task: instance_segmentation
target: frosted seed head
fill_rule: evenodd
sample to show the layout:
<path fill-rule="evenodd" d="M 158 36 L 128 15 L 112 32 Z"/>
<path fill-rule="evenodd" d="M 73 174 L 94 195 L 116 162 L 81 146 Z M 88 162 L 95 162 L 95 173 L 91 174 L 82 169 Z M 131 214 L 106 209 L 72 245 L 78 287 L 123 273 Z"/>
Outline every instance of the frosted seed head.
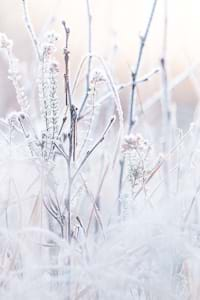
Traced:
<path fill-rule="evenodd" d="M 50 64 L 50 67 L 49 68 L 51 72 L 53 72 L 58 73 L 59 71 L 59 66 L 57 61 L 53 60 L 52 60 Z"/>
<path fill-rule="evenodd" d="M 102 82 L 106 82 L 106 77 L 103 71 L 98 69 L 95 70 L 94 69 L 91 75 L 91 84 L 102 83 Z"/>
<path fill-rule="evenodd" d="M 136 150 L 141 152 L 146 151 L 147 148 L 151 148 L 148 141 L 143 138 L 142 135 L 138 134 L 132 135 L 134 134 L 129 134 L 124 137 L 124 140 L 121 147 L 121 151 L 124 153 L 131 151 L 132 151 Z"/>
<path fill-rule="evenodd" d="M 50 44 L 54 44 L 58 39 L 58 34 L 56 32 L 52 31 L 53 32 L 48 32 L 46 36 L 47 42 L 52 43 Z"/>

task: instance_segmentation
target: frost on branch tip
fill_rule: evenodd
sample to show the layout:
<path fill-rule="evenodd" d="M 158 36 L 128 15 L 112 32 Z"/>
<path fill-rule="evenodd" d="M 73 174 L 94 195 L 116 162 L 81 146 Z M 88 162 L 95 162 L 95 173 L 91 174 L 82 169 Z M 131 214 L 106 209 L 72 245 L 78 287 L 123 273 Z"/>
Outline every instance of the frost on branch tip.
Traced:
<path fill-rule="evenodd" d="M 27 112 L 29 109 L 29 103 L 27 97 L 26 97 L 24 88 L 21 83 L 21 75 L 19 71 L 19 68 L 18 61 L 13 54 L 12 47 L 13 49 L 13 42 L 7 38 L 7 37 L 4 33 L 0 33 L 0 49 L 4 49 L 6 51 L 8 59 L 9 67 L 8 73 L 9 73 L 8 79 L 11 80 L 12 83 L 15 89 L 16 95 L 16 97 L 22 111 Z"/>
<path fill-rule="evenodd" d="M 7 38 L 9 37 L 5 36 L 7 35 L 3 33 L 0 33 L 0 48 L 9 49 L 11 49 L 13 46 L 13 42 Z"/>
<path fill-rule="evenodd" d="M 52 32 L 48 32 L 45 37 L 45 41 L 41 44 L 42 58 L 46 57 L 46 58 L 51 56 L 52 55 L 56 52 L 56 43 L 58 39 L 58 35 L 53 31 Z"/>
<path fill-rule="evenodd" d="M 124 140 L 121 147 L 123 153 L 125 153 L 129 151 L 135 150 L 140 151 L 145 151 L 149 146 L 148 142 L 139 134 L 135 135 L 131 134 L 130 135 L 126 135 L 124 138 Z"/>
<path fill-rule="evenodd" d="M 102 70 L 97 69 L 93 70 L 93 71 L 91 75 L 91 84 L 95 85 L 97 83 L 102 83 L 108 81 L 106 80 L 106 76 L 105 74 Z"/>

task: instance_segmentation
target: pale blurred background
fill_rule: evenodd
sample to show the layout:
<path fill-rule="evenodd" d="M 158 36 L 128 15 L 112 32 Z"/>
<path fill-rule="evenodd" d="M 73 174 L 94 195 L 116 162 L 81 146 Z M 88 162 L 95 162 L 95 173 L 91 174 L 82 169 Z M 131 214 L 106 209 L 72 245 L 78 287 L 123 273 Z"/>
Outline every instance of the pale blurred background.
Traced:
<path fill-rule="evenodd" d="M 110 64 L 116 83 L 129 81 L 131 68 L 135 63 L 139 44 L 139 36 L 145 27 L 153 0 L 91 0 L 93 20 L 93 51 L 103 56 Z M 199 63 L 200 57 L 200 0 L 168 0 L 167 59 L 169 78 L 171 82 L 178 77 L 183 75 L 183 80 L 173 89 L 171 97 L 178 105 L 178 119 L 179 125 L 184 127 L 186 123 L 192 120 L 195 107 L 198 102 L 200 73 L 198 71 L 198 67 L 191 71 L 191 67 Z M 71 60 L 71 75 L 73 79 L 81 59 L 87 52 L 87 23 L 86 0 L 27 0 L 30 15 L 36 32 L 39 37 L 46 30 L 56 30 L 60 36 L 58 47 L 58 59 L 62 68 L 64 34 L 61 22 L 64 18 L 71 30 L 70 42 Z M 0 0 L 0 31 L 6 33 L 14 42 L 16 56 L 24 63 L 32 60 L 35 55 L 27 32 L 24 25 L 22 6 L 21 0 Z M 164 0 L 159 0 L 144 52 L 144 56 L 140 71 L 141 76 L 151 71 L 158 66 L 162 55 L 164 28 Z M 14 97 L 14 92 L 10 84 L 7 80 L 5 60 L 1 58 L 0 79 L 0 95 L 1 99 L 0 110 L 0 115 L 3 116 L 17 106 Z M 139 97 L 143 103 L 147 102 L 155 93 L 161 89 L 161 82 L 160 75 L 156 74 L 152 80 L 139 86 Z M 125 90 L 121 95 L 122 102 L 127 104 L 129 91 Z M 152 118 L 157 118 L 155 113 Z M 187 75 L 190 70 L 190 76 Z"/>

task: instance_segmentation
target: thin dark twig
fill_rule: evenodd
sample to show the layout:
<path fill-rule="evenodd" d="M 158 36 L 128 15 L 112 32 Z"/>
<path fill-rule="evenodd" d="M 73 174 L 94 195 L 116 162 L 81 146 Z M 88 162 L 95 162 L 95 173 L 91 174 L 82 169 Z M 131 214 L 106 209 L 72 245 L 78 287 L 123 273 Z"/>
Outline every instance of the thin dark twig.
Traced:
<path fill-rule="evenodd" d="M 92 15 L 91 11 L 90 0 L 86 0 L 87 9 L 88 23 L 88 52 L 89 52 L 87 69 L 86 80 L 86 90 L 84 98 L 79 110 L 78 117 L 79 120 L 81 115 L 81 114 L 84 108 L 88 98 L 90 91 L 90 77 L 92 61 Z"/>
<path fill-rule="evenodd" d="M 128 129 L 128 133 L 130 133 L 135 121 L 133 118 L 133 114 L 135 99 L 136 83 L 140 67 L 141 64 L 144 47 L 147 39 L 152 22 L 155 10 L 157 4 L 157 0 L 154 0 L 152 8 L 149 19 L 148 20 L 146 29 L 144 35 L 140 37 L 140 46 L 138 55 L 135 69 L 132 73 L 132 86 L 130 100 L 129 119 Z"/>
<path fill-rule="evenodd" d="M 66 42 L 64 50 L 65 68 L 65 72 L 64 76 L 65 82 L 65 103 L 67 108 L 69 105 L 70 117 L 70 131 L 68 135 L 69 143 L 69 152 L 67 162 L 68 179 L 67 196 L 65 202 L 65 207 L 67 210 L 67 238 L 70 245 L 71 241 L 71 203 L 70 205 L 71 199 L 71 188 L 72 184 L 71 179 L 71 162 L 73 150 L 73 110 L 74 106 L 72 104 L 71 94 L 70 90 L 69 79 L 69 51 L 68 44 L 70 31 L 68 27 L 66 25 L 65 21 L 62 22 L 65 31 L 66 37 Z"/>
<path fill-rule="evenodd" d="M 68 107 L 67 107 L 63 117 L 61 125 L 59 130 L 58 131 L 57 139 L 59 137 L 67 120 L 67 117 Z"/>
<path fill-rule="evenodd" d="M 76 216 L 76 219 L 83 231 L 84 235 L 85 237 L 86 235 L 86 230 L 79 216 Z"/>
<path fill-rule="evenodd" d="M 66 42 L 64 50 L 65 68 L 65 72 L 64 76 L 65 82 L 65 103 L 67 107 L 69 103 L 70 108 L 71 106 L 71 96 L 69 86 L 69 52 L 70 54 L 68 45 L 70 30 L 66 25 L 65 21 L 62 21 L 63 26 L 65 31 L 66 37 Z"/>
<path fill-rule="evenodd" d="M 62 23 L 64 27 L 66 35 L 66 43 L 64 51 L 65 61 L 65 76 L 64 74 L 65 81 L 65 85 L 66 107 L 67 105 L 67 108 L 69 103 L 70 115 L 70 132 L 68 136 L 69 138 L 69 163 L 70 165 L 71 157 L 73 157 L 73 161 L 75 161 L 75 157 L 76 139 L 76 132 L 77 112 L 77 108 L 73 105 L 72 104 L 71 93 L 69 83 L 69 54 L 68 43 L 70 30 L 69 29 L 66 25 L 65 21 L 62 22 Z"/>
<path fill-rule="evenodd" d="M 143 51 L 151 25 L 153 18 L 155 10 L 157 4 L 157 0 L 154 0 L 149 19 L 148 20 L 146 29 L 144 35 L 140 37 L 140 46 L 138 54 L 137 61 L 135 69 L 132 73 L 131 75 L 132 79 L 132 85 L 130 99 L 129 115 L 128 128 L 128 134 L 130 134 L 133 126 L 135 123 L 135 118 L 133 118 L 134 109 L 135 103 L 135 96 L 137 79 L 142 59 Z M 119 186 L 118 191 L 118 197 L 119 201 L 118 208 L 118 214 L 122 213 L 121 212 L 121 204 L 120 200 L 122 187 L 125 159 L 124 161 L 124 157 L 120 162 Z"/>

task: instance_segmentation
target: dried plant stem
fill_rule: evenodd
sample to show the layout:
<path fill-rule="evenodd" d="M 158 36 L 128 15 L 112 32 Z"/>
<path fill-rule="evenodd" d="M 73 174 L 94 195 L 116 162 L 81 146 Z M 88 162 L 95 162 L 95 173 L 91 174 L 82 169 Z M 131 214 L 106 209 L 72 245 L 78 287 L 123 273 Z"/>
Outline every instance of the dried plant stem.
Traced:
<path fill-rule="evenodd" d="M 24 18 L 26 27 L 29 33 L 35 49 L 36 54 L 39 60 L 41 60 L 40 50 L 38 40 L 32 25 L 29 14 L 27 6 L 26 0 L 22 0 L 24 13 Z"/>
<path fill-rule="evenodd" d="M 191 213 L 193 207 L 196 201 L 198 201 L 198 199 L 200 191 L 200 183 L 197 187 L 195 195 L 194 195 L 189 207 L 187 212 L 184 217 L 184 222 L 185 224 L 188 220 Z"/>
<path fill-rule="evenodd" d="M 64 81 L 65 79 L 65 104 L 67 108 L 69 105 L 70 117 L 70 131 L 68 135 L 69 143 L 69 153 L 67 157 L 67 165 L 68 183 L 66 199 L 65 203 L 65 207 L 67 211 L 67 238 L 69 245 L 71 242 L 71 191 L 72 186 L 71 173 L 71 164 L 73 149 L 73 127 L 72 122 L 73 124 L 73 118 L 72 113 L 73 107 L 71 97 L 69 82 L 69 56 L 68 43 L 70 31 L 67 27 L 65 21 L 62 22 L 65 31 L 66 37 L 66 42 L 64 50 L 65 68 Z"/>
<path fill-rule="evenodd" d="M 66 27 L 66 23 L 63 21 L 62 23 L 64 27 L 66 35 L 66 46 L 64 50 L 65 62 L 65 72 L 64 76 L 65 80 L 65 97 L 66 95 L 65 102 L 67 109 L 69 105 L 70 117 L 70 132 L 68 136 L 69 138 L 69 159 L 71 162 L 71 156 L 73 157 L 73 161 L 75 161 L 75 157 L 76 139 L 76 129 L 77 115 L 76 110 L 77 112 L 77 108 L 73 105 L 72 104 L 71 94 L 69 82 L 69 57 L 68 42 L 70 30 Z M 64 123 L 64 118 L 63 121 Z"/>
<path fill-rule="evenodd" d="M 161 61 L 160 59 L 161 65 L 161 75 L 163 90 L 163 95 L 161 99 L 162 111 L 162 129 L 163 143 L 162 145 L 163 149 L 163 153 L 165 154 L 169 151 L 171 142 L 171 113 L 170 106 L 169 93 L 168 82 L 167 65 L 166 61 L 167 55 L 167 26 L 168 22 L 167 17 L 167 0 L 165 0 L 164 5 L 164 24 L 163 45 L 163 51 Z M 165 186 L 164 193 L 169 196 L 170 182 L 169 173 L 170 165 L 169 167 L 169 162 L 167 162 L 164 167 L 163 169 L 165 181 Z"/>
<path fill-rule="evenodd" d="M 109 162 L 106 166 L 106 167 L 100 179 L 100 180 L 97 191 L 95 198 L 95 202 L 98 210 L 100 213 L 101 208 L 101 204 L 100 202 L 101 196 L 101 192 L 107 175 L 109 170 Z M 95 223 L 95 232 L 97 233 L 99 229 L 99 225 L 97 221 Z"/>
<path fill-rule="evenodd" d="M 106 64 L 104 60 L 101 56 L 95 54 L 91 55 L 100 63 L 103 68 L 104 71 L 107 79 L 108 80 L 108 84 L 113 96 L 115 104 L 119 119 L 119 131 L 116 144 L 116 149 L 114 152 L 113 167 L 115 163 L 115 159 L 117 156 L 117 152 L 118 154 L 119 147 L 121 140 L 121 136 L 123 135 L 124 129 L 124 123 L 123 110 L 122 110 L 120 98 L 116 87 L 113 80 L 112 76 L 110 73 L 109 69 Z M 77 117 L 77 121 L 78 121 L 83 117 L 79 117 L 78 119 Z M 77 74 L 80 74 L 80 70 L 79 73 Z M 81 65 L 83 64 L 82 62 Z"/>
<path fill-rule="evenodd" d="M 84 56 L 81 61 L 77 71 L 75 77 L 74 81 L 72 85 L 72 95 L 73 95 L 78 85 L 78 80 L 79 82 L 81 72 L 83 68 L 83 67 L 90 55 L 88 54 Z"/>
<path fill-rule="evenodd" d="M 191 127 L 181 138 L 179 142 L 166 153 L 164 157 L 156 166 L 147 178 L 145 182 L 145 184 L 147 184 L 155 174 L 159 171 L 161 167 L 165 165 L 170 158 L 172 154 L 176 153 L 175 152 L 180 146 L 183 142 L 184 142 L 185 138 L 186 140 L 191 133 L 192 129 Z M 142 190 L 142 188 L 140 188 L 137 192 L 135 198 L 139 195 Z"/>
<path fill-rule="evenodd" d="M 165 58 L 162 58 L 161 60 L 162 72 L 161 70 L 162 76 L 163 91 L 162 104 L 162 133 L 163 139 L 162 143 L 163 153 L 165 154 L 169 150 L 170 144 L 170 123 L 171 115 L 169 106 L 168 87 L 167 70 L 166 72 Z M 165 193 L 169 195 L 169 168 L 168 163 L 166 163 L 164 168 L 165 188 Z"/>
<path fill-rule="evenodd" d="M 62 22 L 65 31 L 66 37 L 66 42 L 64 50 L 65 68 L 65 72 L 64 76 L 65 82 L 65 104 L 67 108 L 69 104 L 70 109 L 71 107 L 71 95 L 69 85 L 69 55 L 68 42 L 69 38 L 70 30 L 66 25 L 65 21 Z"/>
<path fill-rule="evenodd" d="M 71 166 L 69 160 L 67 164 L 68 172 L 68 183 L 67 194 L 66 199 L 65 206 L 67 210 L 67 238 L 69 245 L 71 242 L 71 202 L 70 204 L 71 200 L 71 190 L 72 186 L 71 173 Z"/>
<path fill-rule="evenodd" d="M 135 104 L 136 84 L 139 71 L 142 59 L 144 47 L 147 39 L 148 35 L 152 22 L 155 10 L 157 4 L 157 0 L 154 0 L 150 15 L 148 20 L 146 29 L 144 35 L 140 37 L 140 46 L 137 59 L 135 70 L 131 73 L 132 79 L 132 85 L 130 99 L 129 116 L 127 133 L 130 134 L 133 126 L 135 123 L 135 117 L 132 115 L 135 114 Z M 121 214 L 121 199 L 120 201 L 121 195 L 124 170 L 125 161 L 124 158 L 120 161 L 120 171 L 119 175 L 118 194 L 119 201 L 118 210 L 118 214 Z"/>
<path fill-rule="evenodd" d="M 163 125 L 162 123 L 163 136 L 164 140 L 163 143 L 163 151 L 164 153 L 168 151 L 169 143 L 169 134 L 171 114 L 170 110 L 168 82 L 167 69 L 166 59 L 167 51 L 167 0 L 165 0 L 165 10 L 164 27 L 163 46 L 163 51 L 161 61 L 161 73 L 163 90 L 162 101 L 161 100 L 162 107 L 162 119 Z"/>
<path fill-rule="evenodd" d="M 88 58 L 88 62 L 86 78 L 86 90 L 84 98 L 79 110 L 78 117 L 79 119 L 84 108 L 88 98 L 90 91 L 90 77 L 92 61 L 92 15 L 91 11 L 90 0 L 86 0 L 87 9 L 88 23 L 88 51 L 89 55 Z"/>
<path fill-rule="evenodd" d="M 92 205 L 92 209 L 90 215 L 87 227 L 85 229 L 85 236 L 88 236 L 89 230 L 93 215 L 95 213 L 96 220 L 100 226 L 102 230 L 102 231 L 104 235 L 103 225 L 100 214 L 99 213 L 96 201 L 97 200 L 94 196 L 91 191 L 89 191 L 87 184 L 82 174 L 80 172 L 80 177 L 83 183 L 85 190 L 87 194 L 91 200 Z"/>
<path fill-rule="evenodd" d="M 72 95 L 73 95 L 78 85 L 78 82 L 80 78 L 80 75 L 84 65 L 89 57 L 91 56 L 95 57 L 96 56 L 93 52 L 93 54 L 84 56 L 82 59 L 78 68 L 72 88 Z M 158 68 L 155 68 L 150 72 L 146 74 L 140 78 L 135 82 L 135 85 L 143 83 L 150 80 L 152 76 L 153 76 L 159 72 L 160 70 L 160 68 L 156 67 Z M 128 81 L 130 82 L 123 83 L 116 86 L 116 89 L 119 91 L 125 88 L 132 86 L 133 82 L 134 81 Z M 102 98 L 108 98 L 113 94 L 111 92 L 109 93 Z"/>
<path fill-rule="evenodd" d="M 134 114 L 135 100 L 136 85 L 135 83 L 137 80 L 138 75 L 142 59 L 144 47 L 149 33 L 153 18 L 157 3 L 157 0 L 154 0 L 152 8 L 149 19 L 148 20 L 146 29 L 144 35 L 140 37 L 140 46 L 137 59 L 135 70 L 132 73 L 132 84 L 130 100 L 129 114 L 128 133 L 130 133 L 134 124 L 135 124 L 135 119 L 133 115 Z"/>
<path fill-rule="evenodd" d="M 88 150 L 85 156 L 78 167 L 74 174 L 72 178 L 72 183 L 76 177 L 83 166 L 87 160 L 90 156 L 95 150 L 104 140 L 106 135 L 110 129 L 113 124 L 115 120 L 115 117 L 113 116 L 110 121 L 108 125 L 106 127 L 101 137 L 94 145 L 90 150 Z"/>
<path fill-rule="evenodd" d="M 92 129 L 94 118 L 95 104 L 94 104 L 96 96 L 96 88 L 94 85 L 94 90 L 91 96 L 91 103 L 92 109 L 91 109 L 89 118 L 88 122 L 89 124 L 87 129 L 86 132 L 83 143 L 82 144 L 79 151 L 78 156 L 79 158 L 81 154 L 87 144 L 88 140 L 89 137 L 92 130 Z"/>
<path fill-rule="evenodd" d="M 158 68 L 154 69 L 152 71 L 138 79 L 135 83 L 136 85 L 144 83 L 148 81 L 156 74 L 161 70 Z M 113 92 L 108 92 L 107 94 L 103 96 L 98 100 L 96 104 L 94 104 L 94 108 L 101 105 L 112 96 Z M 117 93 L 122 91 L 126 88 L 130 88 L 128 87 L 132 86 L 132 81 L 124 83 L 122 83 L 116 86 Z M 88 111 L 84 113 L 79 120 L 82 118 L 82 119 L 86 116 L 92 112 L 93 108 L 92 106 L 92 108 L 87 110 Z"/>
<path fill-rule="evenodd" d="M 109 70 L 104 60 L 101 56 L 95 55 L 93 56 L 99 61 L 103 68 L 105 72 L 105 74 L 108 80 L 109 86 L 113 94 L 114 99 L 119 119 L 119 130 L 120 128 L 119 136 L 121 137 L 122 133 L 123 135 L 124 126 L 124 122 L 123 111 L 121 105 L 121 103 L 118 92 L 115 85 L 113 81 L 112 75 L 111 75 Z"/>
<path fill-rule="evenodd" d="M 66 112 L 65 112 L 63 117 L 62 122 L 58 131 L 57 139 L 59 137 L 67 120 L 67 109 L 66 107 Z"/>
<path fill-rule="evenodd" d="M 106 64 L 106 63 L 102 57 L 94 53 L 90 55 L 97 60 L 103 68 L 104 71 L 107 79 L 111 93 L 110 97 L 111 96 L 113 96 L 116 107 L 116 109 L 118 113 L 120 130 L 120 136 L 123 132 L 123 126 L 124 120 L 123 113 L 119 96 L 117 87 L 115 85 L 109 70 Z M 72 90 L 74 91 L 77 85 L 78 80 L 81 72 L 81 70 L 88 56 L 88 55 L 84 57 L 80 65 L 79 70 L 76 76 L 76 77 Z M 76 121 L 80 121 L 83 117 L 84 116 L 78 116 Z"/>

